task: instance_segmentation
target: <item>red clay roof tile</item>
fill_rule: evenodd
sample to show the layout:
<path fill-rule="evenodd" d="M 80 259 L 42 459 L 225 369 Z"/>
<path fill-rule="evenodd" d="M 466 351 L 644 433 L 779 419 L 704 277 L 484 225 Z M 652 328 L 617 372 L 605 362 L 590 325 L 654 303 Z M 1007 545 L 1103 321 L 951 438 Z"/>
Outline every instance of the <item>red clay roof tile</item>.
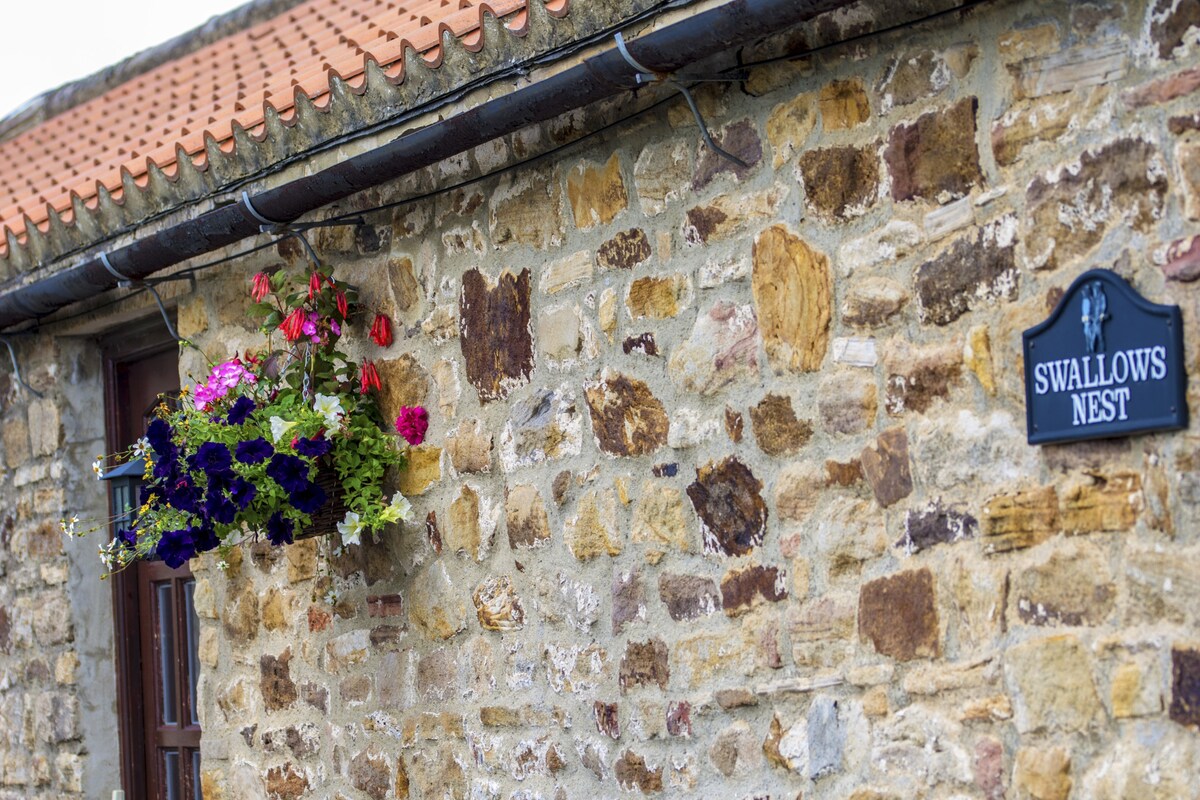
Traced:
<path fill-rule="evenodd" d="M 301 91 L 320 108 L 330 93 L 330 77 L 335 73 L 355 90 L 364 87 L 366 60 L 373 59 L 393 81 L 403 75 L 404 50 L 411 47 L 433 65 L 440 62 L 441 31 L 448 30 L 473 51 L 483 44 L 478 32 L 485 9 L 517 31 L 525 23 L 526 0 L 310 0 L 289 11 L 157 67 L 0 144 L 0 224 L 22 238 L 30 222 L 45 230 L 51 205 L 68 221 L 72 216 L 72 194 L 94 208 L 102 184 L 115 198 L 122 194 L 122 171 L 128 171 L 138 186 L 147 183 L 150 162 L 171 178 L 178 174 L 177 154 L 184 151 L 201 170 L 206 163 L 205 139 L 211 136 L 226 153 L 233 148 L 232 127 L 235 121 L 253 135 L 263 135 L 267 104 L 286 122 L 294 116 L 295 92 Z M 565 13 L 567 0 L 550 0 L 545 5 L 555 16 Z"/>

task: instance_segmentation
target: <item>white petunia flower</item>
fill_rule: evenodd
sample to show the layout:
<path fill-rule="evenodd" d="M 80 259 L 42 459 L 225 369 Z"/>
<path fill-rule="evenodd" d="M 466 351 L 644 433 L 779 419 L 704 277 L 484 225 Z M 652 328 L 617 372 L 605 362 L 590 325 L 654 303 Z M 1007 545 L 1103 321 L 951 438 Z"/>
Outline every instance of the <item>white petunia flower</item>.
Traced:
<path fill-rule="evenodd" d="M 314 410 L 325 418 L 326 427 L 331 430 L 340 430 L 342 425 L 341 416 L 344 412 L 339 397 L 325 395 L 317 393 L 314 399 Z"/>
<path fill-rule="evenodd" d="M 356 512 L 347 512 L 345 519 L 343 522 L 337 524 L 337 528 L 342 539 L 343 545 L 356 544 L 361 544 L 361 534 L 363 526 L 359 516 Z"/>
<path fill-rule="evenodd" d="M 273 440 L 277 443 L 285 436 L 291 428 L 295 427 L 298 423 L 294 421 L 287 421 L 278 416 L 272 416 L 270 419 L 270 424 Z"/>
<path fill-rule="evenodd" d="M 410 521 L 414 515 L 414 510 L 410 502 L 399 492 L 395 492 L 389 505 L 385 507 L 381 513 L 381 518 L 386 522 L 393 523 L 401 521 Z"/>

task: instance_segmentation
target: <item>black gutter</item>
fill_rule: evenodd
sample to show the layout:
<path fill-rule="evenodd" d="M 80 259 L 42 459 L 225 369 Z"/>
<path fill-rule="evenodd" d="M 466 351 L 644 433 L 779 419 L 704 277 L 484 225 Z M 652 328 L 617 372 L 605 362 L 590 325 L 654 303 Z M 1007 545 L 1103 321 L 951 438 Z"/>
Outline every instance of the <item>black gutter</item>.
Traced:
<path fill-rule="evenodd" d="M 455 116 L 404 135 L 373 150 L 250 198 L 259 215 L 284 224 L 341 199 L 433 164 L 520 129 L 637 87 L 635 71 L 614 48 L 544 80 L 501 96 Z M 638 62 L 663 73 L 676 71 L 723 51 L 752 42 L 850 2 L 846 0 L 734 0 L 628 42 L 629 51 Z M 261 233 L 260 222 L 240 203 L 222 206 L 106 254 L 112 269 L 134 282 L 192 258 L 221 249 Z M 117 279 L 97 257 L 0 297 L 0 329 L 35 319 L 116 287 Z"/>

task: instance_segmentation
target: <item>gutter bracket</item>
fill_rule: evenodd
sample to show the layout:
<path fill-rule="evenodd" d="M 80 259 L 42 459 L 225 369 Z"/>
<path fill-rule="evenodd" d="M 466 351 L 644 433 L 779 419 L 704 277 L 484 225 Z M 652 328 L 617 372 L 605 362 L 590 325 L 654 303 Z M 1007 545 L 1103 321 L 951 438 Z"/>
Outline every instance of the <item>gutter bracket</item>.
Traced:
<path fill-rule="evenodd" d="M 686 76 L 674 77 L 669 73 L 658 73 L 646 67 L 636 60 L 630 52 L 622 34 L 618 31 L 613 35 L 616 46 L 621 56 L 635 71 L 635 79 L 638 85 L 645 83 L 668 83 L 683 95 L 697 123 L 706 146 L 719 156 L 744 169 L 749 169 L 750 165 L 738 157 L 717 145 L 688 87 L 683 84 L 680 80 L 691 80 Z M 705 76 L 694 78 L 698 81 L 741 82 L 742 78 L 736 77 Z"/>
<path fill-rule="evenodd" d="M 106 252 L 99 253 L 99 260 L 109 273 L 116 277 L 118 282 L 117 286 L 121 288 L 128 288 L 132 287 L 134 282 L 129 278 L 118 271 L 112 265 Z"/>

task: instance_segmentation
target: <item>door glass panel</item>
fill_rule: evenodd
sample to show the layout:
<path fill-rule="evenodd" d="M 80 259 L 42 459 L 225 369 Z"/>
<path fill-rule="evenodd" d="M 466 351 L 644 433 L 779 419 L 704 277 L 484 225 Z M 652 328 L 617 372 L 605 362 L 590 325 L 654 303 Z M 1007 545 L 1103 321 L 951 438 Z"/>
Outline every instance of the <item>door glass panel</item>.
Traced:
<path fill-rule="evenodd" d="M 163 767 L 164 796 L 166 800 L 182 800 L 180 766 L 180 756 L 178 751 L 166 749 L 163 753 L 164 762 Z"/>
<path fill-rule="evenodd" d="M 194 795 L 197 800 L 202 800 L 202 796 L 200 774 L 200 769 L 201 759 L 199 750 L 191 750 L 192 758 L 193 784 L 194 790 Z"/>
<path fill-rule="evenodd" d="M 199 725 L 197 710 L 197 681 L 199 673 L 198 650 L 198 643 L 199 627 L 194 602 L 195 580 L 189 580 L 184 584 L 185 618 L 187 638 L 187 667 L 188 701 L 190 724 Z"/>
<path fill-rule="evenodd" d="M 161 722 L 165 724 L 175 724 L 179 721 L 177 715 L 178 701 L 175 680 L 176 653 L 173 597 L 171 582 L 155 583 L 157 638 L 159 662 L 159 674 Z"/>

